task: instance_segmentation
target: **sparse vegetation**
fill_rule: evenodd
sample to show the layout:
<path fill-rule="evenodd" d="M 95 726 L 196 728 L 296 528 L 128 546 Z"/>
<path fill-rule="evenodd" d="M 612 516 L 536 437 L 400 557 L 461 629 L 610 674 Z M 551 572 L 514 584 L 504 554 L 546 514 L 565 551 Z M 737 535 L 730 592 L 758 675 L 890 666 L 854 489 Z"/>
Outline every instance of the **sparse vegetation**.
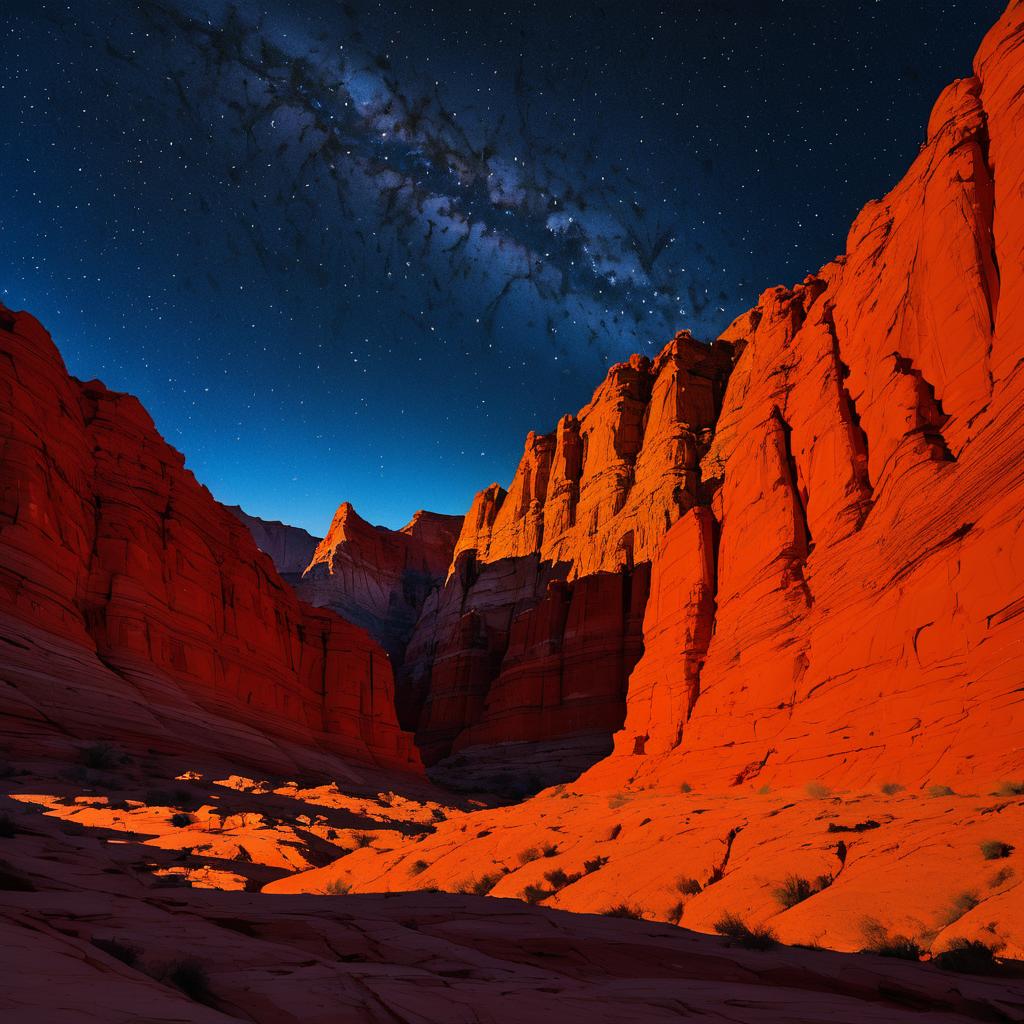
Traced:
<path fill-rule="evenodd" d="M 994 860 L 1006 858 L 1010 856 L 1014 849 L 1012 845 L 1000 841 L 991 840 L 980 843 L 980 849 L 985 860 Z"/>
<path fill-rule="evenodd" d="M 997 788 L 996 795 L 1008 797 L 1024 795 L 1024 781 L 1003 781 Z"/>
<path fill-rule="evenodd" d="M 937 954 L 933 959 L 937 966 L 944 970 L 970 974 L 998 974 L 999 966 L 994 957 L 994 950 L 979 940 L 970 940 L 963 938 L 954 938 L 950 943 L 947 949 Z"/>
<path fill-rule="evenodd" d="M 326 895 L 343 895 L 348 894 L 351 890 L 351 885 L 341 879 L 333 879 L 326 884 L 324 891 Z"/>
<path fill-rule="evenodd" d="M 981 899 L 976 892 L 964 891 L 957 895 L 951 902 L 941 919 L 944 925 L 951 925 L 979 905 Z"/>
<path fill-rule="evenodd" d="M 207 971 L 203 964 L 194 959 L 183 959 L 168 965 L 163 975 L 165 979 L 195 1001 L 208 1005 L 212 1005 L 214 1000 Z"/>
<path fill-rule="evenodd" d="M 732 940 L 745 948 L 764 950 L 772 947 L 778 940 L 773 930 L 768 925 L 748 926 L 738 914 L 727 912 L 714 924 L 715 932 Z"/>
<path fill-rule="evenodd" d="M 782 884 L 773 890 L 773 895 L 783 908 L 788 909 L 809 898 L 815 893 L 810 881 L 802 877 L 789 874 Z"/>
<path fill-rule="evenodd" d="M 556 856 L 559 853 L 557 845 L 553 844 L 545 844 L 541 849 L 542 857 L 549 858 Z"/>
<path fill-rule="evenodd" d="M 880 791 L 885 795 L 890 796 L 902 791 L 905 787 L 903 785 L 893 782 L 889 782 L 884 784 L 880 787 Z"/>
<path fill-rule="evenodd" d="M 138 949 L 115 938 L 93 938 L 91 941 L 92 945 L 115 958 L 128 966 L 133 966 L 137 963 L 140 954 Z"/>
<path fill-rule="evenodd" d="M 366 833 L 356 833 L 351 837 L 357 848 L 366 848 L 372 846 L 375 840 L 375 837 Z"/>
<path fill-rule="evenodd" d="M 950 787 L 946 785 L 933 785 L 928 788 L 927 792 L 928 798 L 936 798 L 947 797 L 955 795 L 955 791 Z"/>
<path fill-rule="evenodd" d="M 683 916 L 685 907 L 685 902 L 681 900 L 675 903 L 670 909 L 666 920 L 670 923 L 676 924 L 680 922 Z"/>
<path fill-rule="evenodd" d="M 608 805 L 610 809 L 617 809 L 623 806 L 632 799 L 632 795 L 619 792 L 608 798 Z"/>
<path fill-rule="evenodd" d="M 116 747 L 109 743 L 103 742 L 98 742 L 80 750 L 79 759 L 84 767 L 96 770 L 111 770 L 122 764 L 126 759 Z"/>
<path fill-rule="evenodd" d="M 572 884 L 583 876 L 579 873 L 569 874 L 559 867 L 550 871 L 544 873 L 544 878 L 556 891 Z"/>
<path fill-rule="evenodd" d="M 687 782 L 683 782 L 680 786 L 680 793 L 687 794 L 692 792 L 692 786 Z"/>
<path fill-rule="evenodd" d="M 409 867 L 409 875 L 419 875 L 428 869 L 429 865 L 425 860 L 418 859 Z"/>
<path fill-rule="evenodd" d="M 555 894 L 553 891 L 545 889 L 541 886 L 537 885 L 527 885 L 522 892 L 522 898 L 527 902 L 531 904 L 537 904 L 542 902 L 550 896 Z"/>
<path fill-rule="evenodd" d="M 923 951 L 916 941 L 901 934 L 891 935 L 881 923 L 872 919 L 866 919 L 863 924 L 863 929 L 866 943 L 861 951 L 886 957 L 916 961 L 920 960 Z"/>
<path fill-rule="evenodd" d="M 696 879 L 686 876 L 679 876 L 676 881 L 675 887 L 678 892 L 684 895 L 696 895 L 702 891 L 702 886 Z"/>
<path fill-rule="evenodd" d="M 590 874 L 598 870 L 608 862 L 608 858 L 599 855 L 595 859 L 584 861 L 584 870 L 586 874 Z"/>
<path fill-rule="evenodd" d="M 181 828 L 187 827 L 194 823 L 194 818 L 192 814 L 187 812 L 176 812 L 171 816 L 170 821 L 173 826 Z"/>
<path fill-rule="evenodd" d="M 819 781 L 812 781 L 807 784 L 805 788 L 807 795 L 814 799 L 825 799 L 831 796 L 832 792 L 828 786 Z"/>
<path fill-rule="evenodd" d="M 488 894 L 502 877 L 500 873 L 489 873 L 476 878 L 472 878 L 462 882 L 457 885 L 455 891 L 461 894 L 470 894 L 480 896 L 484 896 Z"/>
<path fill-rule="evenodd" d="M 609 907 L 601 912 L 605 916 L 619 918 L 625 918 L 643 920 L 643 913 L 641 908 L 623 902 Z"/>
<path fill-rule="evenodd" d="M 170 789 L 159 788 L 148 790 L 144 796 L 144 802 L 151 807 L 170 807 L 182 810 L 196 810 L 201 804 L 201 800 L 191 788 L 181 786 Z"/>
<path fill-rule="evenodd" d="M 618 838 L 622 830 L 622 824 L 615 824 L 609 831 L 607 839 L 608 841 L 612 841 Z"/>
<path fill-rule="evenodd" d="M 846 825 L 833 822 L 829 823 L 827 830 L 830 833 L 834 833 L 853 832 L 858 833 L 879 828 L 881 827 L 879 822 L 873 819 L 869 819 L 850 825 Z"/>
<path fill-rule="evenodd" d="M 988 882 L 990 888 L 997 888 L 1014 876 L 1014 871 L 1011 867 L 1007 866 L 997 871 Z"/>
<path fill-rule="evenodd" d="M 535 847 L 530 847 L 520 852 L 518 859 L 520 865 L 525 865 L 538 859 L 541 855 L 539 850 Z"/>
<path fill-rule="evenodd" d="M 767 784 L 764 784 L 755 791 L 759 795 L 769 795 L 771 792 L 771 786 Z"/>

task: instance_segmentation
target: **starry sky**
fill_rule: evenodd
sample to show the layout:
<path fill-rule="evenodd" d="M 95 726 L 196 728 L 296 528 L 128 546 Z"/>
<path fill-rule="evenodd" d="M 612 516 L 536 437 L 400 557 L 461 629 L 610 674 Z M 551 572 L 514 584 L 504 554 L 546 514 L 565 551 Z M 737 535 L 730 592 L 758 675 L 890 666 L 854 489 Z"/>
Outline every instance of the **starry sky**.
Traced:
<path fill-rule="evenodd" d="M 608 365 L 635 351 L 654 353 L 682 326 L 711 339 L 770 285 L 797 281 L 843 250 L 847 227 L 864 203 L 890 189 L 917 153 L 933 98 L 950 79 L 966 75 L 977 43 L 1005 6 L 1003 0 L 714 0 L 487 3 L 365 0 L 3 0 L 0 9 L 5 54 L 0 65 L 0 299 L 38 315 L 54 336 L 72 373 L 139 395 L 163 433 L 218 499 L 322 534 L 342 499 L 375 523 L 399 527 L 419 508 L 462 513 L 479 488 L 511 478 L 528 430 L 545 431 L 587 401 Z"/>

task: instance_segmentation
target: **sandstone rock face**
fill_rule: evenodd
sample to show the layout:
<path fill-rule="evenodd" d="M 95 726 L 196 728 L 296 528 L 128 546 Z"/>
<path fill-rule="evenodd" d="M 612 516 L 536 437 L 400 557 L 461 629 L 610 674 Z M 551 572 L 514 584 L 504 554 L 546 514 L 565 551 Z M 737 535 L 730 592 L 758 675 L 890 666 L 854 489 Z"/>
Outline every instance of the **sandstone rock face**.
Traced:
<path fill-rule="evenodd" d="M 632 698 L 641 702 L 615 749 L 629 758 L 649 735 L 653 750 L 673 749 L 685 776 L 797 784 L 819 777 L 830 783 L 894 778 L 908 784 L 1019 775 L 1024 733 L 1024 534 L 1020 513 L 1024 498 L 1024 202 L 1021 197 L 1024 75 L 1024 10 L 1016 2 L 985 40 L 975 62 L 975 77 L 955 82 L 939 96 L 929 123 L 927 143 L 902 182 L 885 199 L 868 205 L 850 230 L 846 254 L 794 289 L 773 288 L 725 333 L 739 352 L 702 477 L 721 481 L 711 505 L 719 541 L 715 580 L 708 581 L 704 538 L 674 532 L 663 555 L 687 586 L 716 590 L 713 635 L 709 637 L 706 599 L 659 605 Z M 704 663 L 688 686 L 692 697 L 670 716 L 645 711 L 658 689 L 696 655 Z M 665 772 L 652 761 L 638 771 Z"/>
<path fill-rule="evenodd" d="M 639 356 L 612 367 L 590 403 L 575 416 L 565 416 L 551 435 L 528 435 L 520 464 L 507 492 L 495 484 L 478 494 L 464 522 L 445 587 L 427 600 L 407 650 L 400 688 L 422 707 L 416 736 L 428 761 L 468 747 L 506 742 L 558 741 L 573 734 L 608 733 L 623 724 L 626 681 L 642 650 L 641 630 L 650 577 L 650 564 L 667 530 L 689 509 L 704 500 L 699 461 L 707 449 L 732 361 L 732 345 L 725 341 L 706 347 L 681 331 L 653 361 Z"/>
<path fill-rule="evenodd" d="M 302 605 L 236 517 L 215 502 L 184 467 L 183 457 L 163 441 L 137 399 L 69 378 L 49 337 L 31 317 L 0 310 L 0 605 L 11 619 L 78 645 L 136 687 L 154 690 L 154 676 L 173 681 L 171 689 L 212 710 L 225 713 L 269 733 L 340 752 L 360 760 L 415 768 L 419 762 L 409 736 L 400 731 L 395 720 L 392 675 L 386 654 L 361 630 L 331 613 Z"/>
<path fill-rule="evenodd" d="M 463 518 L 420 511 L 399 531 L 371 525 L 361 518 L 347 501 L 339 507 L 328 532 L 308 561 L 297 589 L 302 598 L 317 606 L 330 607 L 369 631 L 399 663 L 426 596 L 444 580 Z"/>
<path fill-rule="evenodd" d="M 258 548 L 270 557 L 282 578 L 293 585 L 299 580 L 309 564 L 321 540 L 303 529 L 285 524 L 279 521 L 268 521 L 248 514 L 238 506 L 225 506 L 249 529 Z"/>

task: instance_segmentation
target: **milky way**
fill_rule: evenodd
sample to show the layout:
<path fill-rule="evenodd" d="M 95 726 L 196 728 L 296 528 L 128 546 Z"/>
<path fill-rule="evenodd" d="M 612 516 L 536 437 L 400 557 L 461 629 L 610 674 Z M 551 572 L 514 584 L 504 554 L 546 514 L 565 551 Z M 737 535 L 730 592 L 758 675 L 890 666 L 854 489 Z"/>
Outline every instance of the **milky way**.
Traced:
<path fill-rule="evenodd" d="M 349 498 L 372 519 L 398 526 L 419 505 L 462 512 L 476 488 L 509 479 L 526 431 L 550 429 L 559 414 L 583 404 L 609 363 L 636 351 L 654 353 L 680 326 L 711 338 L 772 283 L 797 280 L 842 249 L 844 230 L 860 205 L 890 186 L 912 156 L 934 95 L 950 76 L 966 73 L 968 54 L 1002 4 L 850 1 L 844 19 L 806 0 L 621 5 L 594 3 L 487 5 L 313 0 L 224 3 L 220 0 L 75 0 L 65 3 L 12 0 L 0 13 L 9 43 L 0 81 L 3 156 L 0 204 L 7 244 L 0 267 L 4 301 L 36 310 L 54 332 L 73 371 L 139 393 L 163 430 L 219 498 L 321 531 L 338 501 Z"/>

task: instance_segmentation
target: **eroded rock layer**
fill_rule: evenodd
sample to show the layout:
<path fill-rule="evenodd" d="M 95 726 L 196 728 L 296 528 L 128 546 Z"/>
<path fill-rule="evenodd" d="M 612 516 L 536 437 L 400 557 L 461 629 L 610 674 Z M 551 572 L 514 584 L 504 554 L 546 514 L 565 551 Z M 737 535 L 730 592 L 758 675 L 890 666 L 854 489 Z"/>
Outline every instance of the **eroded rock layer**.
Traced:
<path fill-rule="evenodd" d="M 575 416 L 564 417 L 551 435 L 528 435 L 523 456 L 507 493 L 495 484 L 478 494 L 464 522 L 445 587 L 428 598 L 407 651 L 400 687 L 422 706 L 416 735 L 428 761 L 468 747 L 508 742 L 556 741 L 575 734 L 608 734 L 621 726 L 625 712 L 626 681 L 642 650 L 641 630 L 652 561 L 667 530 L 689 509 L 706 500 L 699 463 L 708 446 L 733 356 L 728 341 L 705 346 L 681 331 L 653 361 L 639 356 L 612 367 L 590 403 Z"/>
<path fill-rule="evenodd" d="M 180 454 L 165 443 L 137 399 L 70 378 L 48 335 L 30 316 L 0 309 L 0 602 L 7 617 L 85 648 L 87 655 L 160 702 L 162 689 L 265 732 L 367 761 L 414 768 L 419 764 L 410 737 L 399 729 L 395 718 L 392 673 L 386 654 L 360 629 L 332 614 L 302 604 L 255 545 L 247 529 L 196 482 Z M 96 712 L 94 736 L 104 736 L 103 714 Z"/>

